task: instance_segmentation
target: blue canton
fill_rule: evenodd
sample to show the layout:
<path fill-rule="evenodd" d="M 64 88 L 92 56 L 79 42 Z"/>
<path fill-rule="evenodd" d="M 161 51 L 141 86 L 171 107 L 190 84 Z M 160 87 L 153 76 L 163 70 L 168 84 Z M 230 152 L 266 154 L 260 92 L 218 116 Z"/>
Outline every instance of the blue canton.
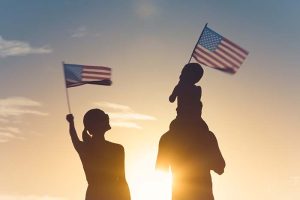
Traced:
<path fill-rule="evenodd" d="M 79 81 L 81 81 L 81 77 L 82 67 L 81 65 L 68 64 L 64 64 L 65 77 L 68 79 L 75 81 L 81 82 Z"/>
<path fill-rule="evenodd" d="M 206 27 L 204 30 L 199 42 L 199 44 L 210 51 L 215 51 L 218 47 L 218 46 L 221 42 L 223 38 L 222 36 L 210 29 Z"/>

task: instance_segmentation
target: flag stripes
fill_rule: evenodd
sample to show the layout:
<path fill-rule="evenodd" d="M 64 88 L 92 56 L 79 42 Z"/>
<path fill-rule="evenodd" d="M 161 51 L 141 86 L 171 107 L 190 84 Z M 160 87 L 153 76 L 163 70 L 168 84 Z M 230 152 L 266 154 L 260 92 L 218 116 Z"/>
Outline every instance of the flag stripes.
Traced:
<path fill-rule="evenodd" d="M 82 72 L 82 81 L 99 81 L 106 79 L 110 79 L 111 75 L 111 69 L 107 67 L 97 66 L 84 66 Z"/>
<path fill-rule="evenodd" d="M 102 66 L 91 66 L 72 64 L 64 64 L 64 68 L 66 84 L 67 88 L 70 87 L 74 87 L 86 84 L 108 85 L 111 85 L 111 68 Z"/>
<path fill-rule="evenodd" d="M 205 27 L 201 36 L 191 56 L 198 62 L 207 66 L 227 72 L 232 74 L 236 72 L 240 67 L 242 65 L 248 54 L 248 51 L 247 51 L 236 44 L 220 35 L 209 28 Z"/>

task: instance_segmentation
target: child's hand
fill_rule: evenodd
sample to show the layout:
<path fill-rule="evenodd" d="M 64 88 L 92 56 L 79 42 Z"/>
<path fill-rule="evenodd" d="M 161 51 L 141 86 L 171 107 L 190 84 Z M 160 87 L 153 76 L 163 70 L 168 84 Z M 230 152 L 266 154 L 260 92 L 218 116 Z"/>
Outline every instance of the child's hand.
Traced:
<path fill-rule="evenodd" d="M 172 103 L 175 101 L 178 95 L 178 87 L 180 86 L 176 85 L 175 88 L 174 88 L 172 93 L 169 97 L 169 101 Z"/>
<path fill-rule="evenodd" d="M 172 94 L 172 95 L 169 96 L 169 100 L 172 104 L 176 99 L 176 96 Z"/>
<path fill-rule="evenodd" d="M 69 114 L 67 115 L 66 116 L 66 120 L 70 123 L 74 122 L 74 118 L 73 114 Z"/>

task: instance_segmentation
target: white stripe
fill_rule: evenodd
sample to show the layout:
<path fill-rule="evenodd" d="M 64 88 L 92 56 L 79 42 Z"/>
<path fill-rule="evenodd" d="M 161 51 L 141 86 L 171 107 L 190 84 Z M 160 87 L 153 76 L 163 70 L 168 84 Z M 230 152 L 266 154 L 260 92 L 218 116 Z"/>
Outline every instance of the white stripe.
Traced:
<path fill-rule="evenodd" d="M 242 65 L 241 64 L 234 60 L 230 57 L 219 50 L 218 49 L 214 52 L 216 52 L 220 54 L 232 62 L 238 66 Z"/>
<path fill-rule="evenodd" d="M 244 59 L 240 57 L 235 53 L 230 50 L 224 46 L 219 45 L 218 48 L 222 49 L 232 56 L 238 60 L 242 63 Z M 224 41 L 220 42 L 223 43 L 223 42 Z"/>
<path fill-rule="evenodd" d="M 216 54 L 214 53 L 216 52 L 212 52 L 203 47 L 199 46 L 202 48 L 200 49 L 206 50 L 204 51 L 210 54 L 212 54 L 221 61 L 225 62 L 223 63 L 227 65 L 224 66 L 230 67 L 239 68 L 240 64 L 237 63 L 232 61 L 233 63 L 232 65 L 230 62 L 226 61 L 228 60 L 230 61 L 233 59 L 231 59 L 226 56 L 221 52 L 219 51 L 215 51 L 221 54 L 222 56 L 223 54 L 226 59 L 227 57 L 227 60 L 226 60 L 218 55 Z"/>
<path fill-rule="evenodd" d="M 96 69 L 88 69 L 84 68 L 82 72 L 100 72 L 107 73 L 111 73 L 111 71 L 110 70 Z"/>
<path fill-rule="evenodd" d="M 235 71 L 236 73 L 237 69 L 230 67 L 226 67 L 220 66 L 212 65 L 205 60 L 203 60 L 203 58 L 197 56 L 197 57 L 199 61 L 197 62 L 201 62 L 200 63 L 212 68 L 220 70 L 221 69 L 225 69 L 229 68 Z M 194 57 L 195 59 L 195 56 Z"/>
<path fill-rule="evenodd" d="M 229 68 L 233 70 L 234 72 L 235 73 L 236 73 L 238 68 L 230 67 L 216 66 L 212 66 L 211 64 L 204 60 L 200 57 L 197 56 L 198 59 L 198 62 L 212 68 L 219 70 L 224 69 L 225 72 L 227 68 Z M 194 55 L 193 54 L 194 60 L 196 56 Z"/>
<path fill-rule="evenodd" d="M 224 40 L 222 40 L 222 44 L 223 43 L 231 48 L 246 58 L 248 54 L 245 54 L 245 53 L 234 46 L 233 46 L 229 43 Z"/>
<path fill-rule="evenodd" d="M 221 68 L 223 69 L 226 68 L 221 65 L 220 66 L 215 64 L 213 65 L 207 61 L 202 57 L 195 55 L 193 55 L 195 59 L 196 57 L 200 63 L 205 65 L 209 67 L 215 68 L 216 69 Z M 203 54 L 200 54 L 209 60 L 212 60 L 208 58 L 207 57 L 207 56 Z M 227 68 L 231 68 L 233 67 L 229 67 Z"/>
<path fill-rule="evenodd" d="M 214 64 L 212 66 L 222 67 L 224 66 L 215 60 L 211 58 L 207 55 L 198 51 L 195 52 L 197 52 L 203 57 L 212 62 Z M 198 59 L 202 59 L 202 58 L 198 56 L 197 55 Z M 211 67 L 211 64 L 210 65 Z"/>
<path fill-rule="evenodd" d="M 89 77 L 96 78 L 100 79 L 98 78 L 103 79 L 109 79 L 112 77 L 109 75 L 105 75 L 93 74 L 89 74 L 83 73 L 82 76 L 82 78 Z"/>
<path fill-rule="evenodd" d="M 214 68 L 214 67 L 218 67 L 220 66 L 214 65 L 213 65 L 208 62 L 202 58 L 201 57 L 197 57 L 199 61 L 200 61 L 207 66 Z"/>
<path fill-rule="evenodd" d="M 200 48 L 209 54 L 213 54 L 213 56 L 220 60 L 225 64 L 226 64 L 224 67 L 226 66 L 227 67 L 235 67 L 231 65 L 233 64 L 231 64 L 227 62 L 217 55 L 211 52 L 204 48 L 200 47 Z M 211 61 L 213 61 L 214 63 L 218 63 L 220 64 L 216 66 L 223 67 L 223 65 L 222 63 L 218 62 L 218 61 L 208 57 L 204 54 L 200 52 L 196 49 L 198 53 L 204 56 Z"/>

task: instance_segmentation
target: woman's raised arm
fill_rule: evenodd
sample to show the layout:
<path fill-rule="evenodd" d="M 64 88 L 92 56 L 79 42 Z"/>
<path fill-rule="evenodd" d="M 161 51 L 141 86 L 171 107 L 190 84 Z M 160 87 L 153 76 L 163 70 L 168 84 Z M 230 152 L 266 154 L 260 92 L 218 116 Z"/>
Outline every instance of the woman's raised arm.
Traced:
<path fill-rule="evenodd" d="M 69 131 L 71 138 L 74 148 L 78 151 L 78 150 L 80 147 L 82 143 L 82 141 L 80 141 L 75 128 L 74 121 L 74 116 L 72 114 L 68 114 L 66 117 L 66 119 L 69 123 Z"/>

